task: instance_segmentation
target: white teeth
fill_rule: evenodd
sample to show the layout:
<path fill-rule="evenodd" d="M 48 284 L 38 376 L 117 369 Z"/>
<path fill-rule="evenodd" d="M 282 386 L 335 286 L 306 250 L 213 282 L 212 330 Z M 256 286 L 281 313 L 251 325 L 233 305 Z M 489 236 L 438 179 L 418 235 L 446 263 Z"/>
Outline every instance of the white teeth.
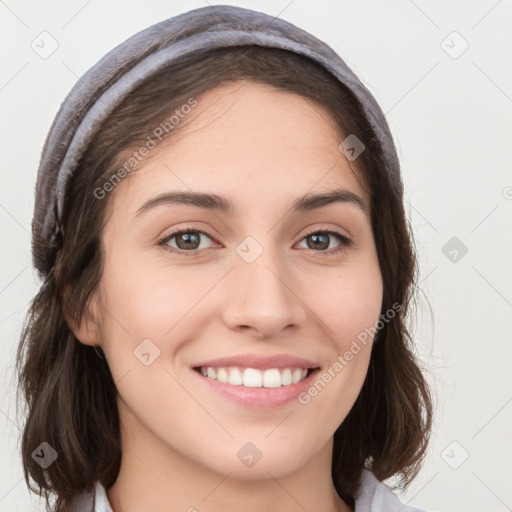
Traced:
<path fill-rule="evenodd" d="M 262 378 L 263 380 L 262 372 L 256 369 L 246 368 L 243 374 L 243 385 L 247 387 L 262 387 Z"/>
<path fill-rule="evenodd" d="M 282 383 L 281 375 L 278 369 L 267 369 L 263 374 L 263 387 L 280 387 Z"/>
<path fill-rule="evenodd" d="M 217 379 L 219 382 L 226 383 L 228 380 L 228 375 L 227 371 L 223 368 L 219 368 L 217 372 Z"/>
<path fill-rule="evenodd" d="M 216 380 L 222 383 L 226 383 L 237 386 L 242 385 L 246 387 L 260 387 L 273 388 L 297 383 L 302 380 L 307 376 L 308 370 L 301 368 L 288 368 L 280 369 L 274 368 L 265 370 L 261 370 L 252 368 L 226 367 L 220 367 L 216 368 L 210 367 L 200 367 L 200 373 L 204 376 Z"/>
<path fill-rule="evenodd" d="M 288 385 L 292 384 L 293 380 L 292 379 L 292 373 L 290 368 L 287 368 L 283 370 L 281 376 L 282 381 L 282 385 Z"/>
<path fill-rule="evenodd" d="M 231 368 L 229 372 L 228 373 L 229 377 L 228 379 L 228 383 L 232 385 L 242 385 L 243 383 L 243 376 L 241 371 L 237 368 Z"/>
<path fill-rule="evenodd" d="M 302 377 L 302 371 L 300 368 L 294 370 L 292 376 L 292 381 L 294 384 L 300 381 Z"/>

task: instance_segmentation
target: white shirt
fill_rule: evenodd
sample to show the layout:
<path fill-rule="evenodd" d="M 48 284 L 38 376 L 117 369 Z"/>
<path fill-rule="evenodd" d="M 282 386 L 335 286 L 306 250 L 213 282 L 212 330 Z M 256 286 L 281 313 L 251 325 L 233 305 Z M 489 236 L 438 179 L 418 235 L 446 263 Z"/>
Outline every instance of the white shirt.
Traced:
<path fill-rule="evenodd" d="M 355 512 L 425 512 L 423 510 L 403 504 L 395 493 L 383 483 L 379 482 L 371 472 L 365 469 L 362 474 L 361 481 L 361 486 L 355 500 Z M 97 481 L 94 492 L 82 495 L 73 512 L 113 512 L 107 496 L 105 488 Z"/>

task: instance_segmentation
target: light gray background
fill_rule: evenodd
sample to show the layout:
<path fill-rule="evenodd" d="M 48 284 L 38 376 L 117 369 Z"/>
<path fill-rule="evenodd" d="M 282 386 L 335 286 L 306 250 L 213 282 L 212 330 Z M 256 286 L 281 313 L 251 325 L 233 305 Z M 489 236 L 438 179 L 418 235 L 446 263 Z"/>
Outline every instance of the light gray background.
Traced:
<path fill-rule="evenodd" d="M 512 0 L 444 1 L 399 0 L 385 1 L 224 1 L 284 18 L 326 41 L 341 55 L 373 93 L 387 115 L 402 161 L 408 213 L 415 233 L 421 268 L 421 287 L 424 293 L 415 325 L 417 348 L 430 371 L 429 378 L 436 390 L 437 417 L 429 453 L 421 473 L 401 499 L 430 511 L 503 512 L 512 510 L 512 472 L 508 464 L 512 456 L 512 380 L 510 376 L 512 311 L 512 172 Z M 0 31 L 3 51 L 0 80 L 1 158 L 0 216 L 1 234 L 0 317 L 1 340 L 0 395 L 0 511 L 38 511 L 38 499 L 30 496 L 24 484 L 18 453 L 19 429 L 15 415 L 13 357 L 27 306 L 39 285 L 31 264 L 30 233 L 35 178 L 42 145 L 58 107 L 79 76 L 116 45 L 143 28 L 181 12 L 206 5 L 207 1 L 117 1 L 82 0 L 45 2 L 13 0 L 0 0 Z M 51 41 L 45 30 L 59 45 L 53 54 L 43 59 L 32 47 L 51 48 Z M 444 247 L 455 236 L 459 245 Z M 469 250 L 463 256 L 460 242 Z"/>

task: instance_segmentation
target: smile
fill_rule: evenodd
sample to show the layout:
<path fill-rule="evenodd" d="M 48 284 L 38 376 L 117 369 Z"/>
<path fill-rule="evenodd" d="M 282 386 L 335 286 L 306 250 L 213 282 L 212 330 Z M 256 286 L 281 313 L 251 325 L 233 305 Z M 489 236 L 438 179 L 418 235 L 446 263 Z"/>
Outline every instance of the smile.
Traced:
<path fill-rule="evenodd" d="M 311 360 L 291 354 L 266 354 L 246 353 L 226 356 L 194 362 L 190 367 L 195 376 L 206 385 L 207 393 L 213 392 L 229 400 L 247 407 L 265 408 L 283 406 L 295 400 L 299 394 L 309 387 L 322 366 L 319 361 Z"/>
<path fill-rule="evenodd" d="M 236 366 L 228 367 L 209 367 L 204 366 L 194 369 L 204 376 L 222 383 L 226 383 L 235 386 L 241 386 L 253 388 L 257 387 L 274 388 L 295 384 L 306 378 L 311 370 L 304 368 L 271 368 L 263 370 L 247 367 L 245 368 Z"/>

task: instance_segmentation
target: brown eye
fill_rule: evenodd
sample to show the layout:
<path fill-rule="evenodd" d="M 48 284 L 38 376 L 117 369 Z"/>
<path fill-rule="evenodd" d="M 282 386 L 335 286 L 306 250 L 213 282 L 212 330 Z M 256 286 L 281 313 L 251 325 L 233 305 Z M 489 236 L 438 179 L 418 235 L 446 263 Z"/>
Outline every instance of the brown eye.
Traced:
<path fill-rule="evenodd" d="M 330 241 L 330 235 L 323 233 L 318 234 L 313 234 L 306 237 L 308 248 L 315 249 L 328 249 Z"/>
<path fill-rule="evenodd" d="M 179 249 L 185 249 L 183 250 L 192 249 L 197 249 L 200 244 L 200 236 L 198 233 L 188 232 L 186 233 L 182 233 L 175 236 L 176 240 L 176 244 Z"/>
<path fill-rule="evenodd" d="M 194 252 L 197 250 L 206 248 L 201 246 L 202 239 L 205 238 L 211 240 L 213 239 L 205 233 L 198 230 L 186 229 L 188 230 L 179 231 L 172 233 L 164 238 L 160 242 L 161 245 L 167 245 L 171 250 L 187 252 Z"/>
<path fill-rule="evenodd" d="M 324 252 L 333 253 L 347 248 L 351 242 L 348 238 L 340 233 L 332 231 L 315 231 L 306 235 L 302 240 L 306 240 L 307 249 L 311 249 L 320 252 Z M 339 244 L 333 248 L 329 249 L 330 244 L 333 237 L 339 239 Z"/>

